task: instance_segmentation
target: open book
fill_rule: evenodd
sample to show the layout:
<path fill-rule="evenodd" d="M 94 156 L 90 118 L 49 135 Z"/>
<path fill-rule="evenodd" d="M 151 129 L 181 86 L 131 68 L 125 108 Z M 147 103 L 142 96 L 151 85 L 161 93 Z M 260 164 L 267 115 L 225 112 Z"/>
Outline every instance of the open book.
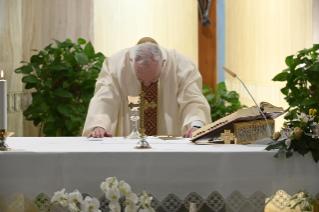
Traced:
<path fill-rule="evenodd" d="M 192 137 L 191 141 L 196 142 L 196 139 L 197 140 L 217 131 L 220 130 L 233 123 L 240 122 L 251 121 L 255 120 L 264 119 L 256 105 L 251 107 L 244 109 L 240 109 L 219 119 L 212 123 L 200 128 L 192 133 Z M 277 107 L 266 102 L 261 102 L 260 107 L 264 114 L 267 119 L 274 119 L 278 117 L 286 112 L 282 107 Z"/>

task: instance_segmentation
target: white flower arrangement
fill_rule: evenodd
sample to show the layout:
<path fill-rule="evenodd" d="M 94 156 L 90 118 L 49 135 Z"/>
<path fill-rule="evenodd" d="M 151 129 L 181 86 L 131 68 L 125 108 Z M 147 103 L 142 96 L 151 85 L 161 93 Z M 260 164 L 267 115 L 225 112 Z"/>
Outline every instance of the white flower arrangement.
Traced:
<path fill-rule="evenodd" d="M 140 198 L 134 193 L 131 190 L 131 186 L 123 180 L 118 183 L 117 177 L 110 177 L 105 179 L 107 180 L 101 183 L 100 188 L 105 194 L 106 198 L 110 201 L 109 206 L 112 212 L 121 212 L 121 206 L 119 202 L 121 195 L 125 195 L 125 202 L 126 206 L 124 212 L 155 212 L 151 205 L 152 197 L 148 196 L 146 192 L 144 191 Z M 59 204 L 64 207 L 68 207 L 69 211 L 74 212 L 101 212 L 100 207 L 100 203 L 98 199 L 87 196 L 84 200 L 82 194 L 77 190 L 69 194 L 65 193 L 65 188 L 60 191 L 55 192 L 51 200 L 51 204 L 55 206 Z"/>
<path fill-rule="evenodd" d="M 309 109 L 309 115 L 304 114 L 306 113 L 297 114 L 297 118 L 292 120 L 289 122 L 285 122 L 281 132 L 275 132 L 273 136 L 269 137 L 274 141 L 268 144 L 267 151 L 277 149 L 279 151 L 275 154 L 275 158 L 278 158 L 282 153 L 286 153 L 286 158 L 291 157 L 295 151 L 302 155 L 304 155 L 311 152 L 313 158 L 316 163 L 319 161 L 319 126 L 318 122 L 319 120 L 319 116 L 315 115 L 317 111 L 316 109 Z"/>

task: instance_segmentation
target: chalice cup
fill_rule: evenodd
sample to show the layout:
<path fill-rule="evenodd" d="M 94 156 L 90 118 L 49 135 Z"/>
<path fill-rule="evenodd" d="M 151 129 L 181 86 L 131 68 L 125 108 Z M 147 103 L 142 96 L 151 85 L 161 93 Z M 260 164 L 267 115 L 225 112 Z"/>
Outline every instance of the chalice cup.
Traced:
<path fill-rule="evenodd" d="M 138 115 L 138 108 L 135 107 L 131 109 L 133 113 L 131 117 L 130 118 L 133 123 L 133 130 L 130 135 L 126 136 L 125 139 L 138 139 L 140 138 L 140 134 L 138 130 L 137 123 L 140 118 Z"/>

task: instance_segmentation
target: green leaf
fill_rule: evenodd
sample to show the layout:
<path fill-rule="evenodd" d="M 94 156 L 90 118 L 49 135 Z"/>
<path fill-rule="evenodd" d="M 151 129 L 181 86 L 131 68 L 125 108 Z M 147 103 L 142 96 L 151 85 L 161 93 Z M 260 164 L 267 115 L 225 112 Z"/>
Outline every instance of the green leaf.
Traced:
<path fill-rule="evenodd" d="M 71 93 L 67 91 L 62 89 L 63 88 L 59 88 L 53 92 L 53 94 L 60 97 L 71 98 L 73 97 L 72 93 Z"/>
<path fill-rule="evenodd" d="M 50 69 L 53 70 L 64 70 L 69 69 L 68 65 L 64 63 L 56 63 L 58 64 L 54 64 L 50 66 Z"/>
<path fill-rule="evenodd" d="M 316 138 L 316 141 L 315 139 L 311 139 L 309 142 L 309 146 L 313 149 L 315 149 L 319 150 L 319 142 Z"/>
<path fill-rule="evenodd" d="M 56 120 L 55 116 L 50 113 L 48 116 L 49 117 L 46 117 L 45 121 L 48 122 L 54 122 Z"/>
<path fill-rule="evenodd" d="M 38 63 L 31 63 L 32 67 L 37 71 L 35 72 L 39 74 L 41 71 Z"/>
<path fill-rule="evenodd" d="M 43 131 L 47 136 L 52 135 L 53 135 L 53 131 L 54 132 L 57 130 L 55 126 L 54 122 L 47 122 L 49 123 L 45 123 L 43 127 Z"/>
<path fill-rule="evenodd" d="M 55 42 L 58 48 L 61 48 L 62 44 L 60 41 L 53 39 Z"/>
<path fill-rule="evenodd" d="M 289 148 L 286 153 L 286 157 L 287 159 L 291 157 L 293 155 L 294 149 L 293 148 Z"/>
<path fill-rule="evenodd" d="M 287 151 L 287 146 L 283 146 L 283 147 L 279 149 L 277 153 L 276 153 L 274 157 L 276 158 L 280 158 L 279 157 L 282 153 Z"/>
<path fill-rule="evenodd" d="M 68 81 L 64 81 L 63 84 L 63 88 L 69 88 L 71 86 L 69 82 Z"/>
<path fill-rule="evenodd" d="M 81 45 L 86 43 L 86 40 L 82 38 L 79 38 L 78 40 L 78 44 Z"/>
<path fill-rule="evenodd" d="M 47 87 L 52 87 L 52 80 L 48 80 L 44 82 L 43 85 Z"/>
<path fill-rule="evenodd" d="M 67 40 L 62 43 L 61 44 L 61 48 L 71 47 L 75 45 L 75 44 L 70 41 L 72 40 Z"/>
<path fill-rule="evenodd" d="M 73 124 L 70 120 L 66 120 L 66 121 L 65 123 L 67 128 L 70 132 L 73 128 Z"/>
<path fill-rule="evenodd" d="M 41 95 L 34 95 L 32 99 L 32 103 L 35 105 L 37 105 L 43 102 L 44 101 L 44 97 Z"/>
<path fill-rule="evenodd" d="M 71 105 L 61 104 L 57 106 L 58 111 L 62 114 L 66 116 L 70 116 L 72 113 L 72 109 Z"/>
<path fill-rule="evenodd" d="M 88 42 L 84 49 L 84 52 L 89 59 L 93 58 L 95 55 L 94 49 L 91 43 L 92 42 Z"/>
<path fill-rule="evenodd" d="M 319 102 L 314 98 L 310 97 L 305 99 L 304 99 L 301 104 L 304 105 L 311 105 L 317 103 L 318 105 Z"/>
<path fill-rule="evenodd" d="M 226 95 L 227 92 L 225 82 L 223 82 L 219 83 L 216 87 L 216 93 L 215 91 L 216 95 L 221 95 L 222 96 Z"/>
<path fill-rule="evenodd" d="M 203 89 L 202 92 L 204 95 L 208 93 L 212 93 L 212 88 L 211 87 L 207 85 L 203 85 Z"/>
<path fill-rule="evenodd" d="M 34 126 L 38 126 L 38 123 L 39 125 L 42 121 L 42 119 L 41 118 L 37 118 L 33 120 Z"/>
<path fill-rule="evenodd" d="M 82 53 L 77 53 L 76 51 L 75 56 L 75 58 L 77 62 L 81 65 L 87 65 L 88 63 L 88 56 L 87 58 L 86 54 Z"/>
<path fill-rule="evenodd" d="M 205 98 L 209 101 L 215 98 L 215 95 L 213 94 L 208 94 L 204 96 L 206 97 Z"/>
<path fill-rule="evenodd" d="M 287 66 L 292 66 L 294 63 L 294 58 L 293 60 L 294 55 L 292 55 L 287 57 L 286 56 L 285 62 Z"/>
<path fill-rule="evenodd" d="M 276 81 L 286 81 L 287 80 L 287 76 L 290 74 L 286 72 L 283 72 L 278 74 L 271 80 Z"/>
<path fill-rule="evenodd" d="M 35 87 L 36 85 L 36 83 L 26 83 L 25 88 L 26 89 L 30 89 Z"/>
<path fill-rule="evenodd" d="M 284 95 L 288 95 L 289 91 L 289 88 L 287 87 L 285 87 L 281 89 L 281 91 Z"/>
<path fill-rule="evenodd" d="M 39 83 L 40 82 L 36 76 L 34 75 L 28 75 L 30 76 L 26 76 L 22 78 L 22 82 L 29 83 Z"/>
<path fill-rule="evenodd" d="M 27 66 L 23 66 L 20 68 L 15 70 L 15 73 L 17 73 L 30 74 L 33 70 L 31 66 L 29 65 Z M 20 69 L 20 71 L 16 71 L 19 70 Z"/>
<path fill-rule="evenodd" d="M 50 106 L 45 102 L 40 103 L 42 104 L 37 105 L 36 109 L 38 110 L 36 111 L 40 111 L 38 112 L 43 113 L 50 109 Z"/>
<path fill-rule="evenodd" d="M 31 63 L 35 63 L 42 64 L 43 62 L 43 58 L 40 57 L 36 55 L 33 55 L 30 60 Z"/>

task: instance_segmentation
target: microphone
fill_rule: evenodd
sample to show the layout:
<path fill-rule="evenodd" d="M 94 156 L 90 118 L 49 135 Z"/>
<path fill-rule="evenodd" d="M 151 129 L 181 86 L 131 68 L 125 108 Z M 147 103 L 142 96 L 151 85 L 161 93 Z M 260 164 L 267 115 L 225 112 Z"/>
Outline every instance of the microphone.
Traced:
<path fill-rule="evenodd" d="M 240 78 L 237 77 L 236 74 L 227 68 L 223 66 L 222 65 L 222 69 L 223 69 L 229 74 L 233 77 L 238 79 L 243 85 L 249 94 L 252 99 L 259 110 L 261 114 L 264 118 L 266 122 L 267 126 L 266 129 L 267 137 L 270 137 L 271 135 L 270 131 L 270 127 L 268 123 L 267 119 L 264 114 L 261 110 L 260 108 L 254 99 L 249 91 L 245 85 L 240 79 Z"/>

